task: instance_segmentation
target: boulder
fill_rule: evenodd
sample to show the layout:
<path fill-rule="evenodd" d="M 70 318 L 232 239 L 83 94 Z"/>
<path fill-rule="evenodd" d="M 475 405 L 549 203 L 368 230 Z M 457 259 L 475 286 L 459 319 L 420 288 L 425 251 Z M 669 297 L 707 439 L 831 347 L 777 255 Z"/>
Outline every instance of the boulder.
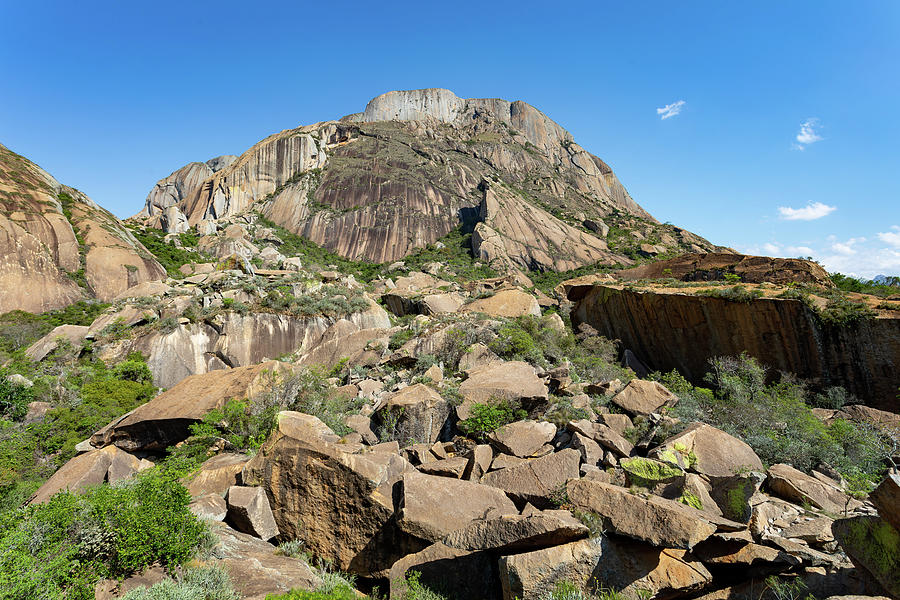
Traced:
<path fill-rule="evenodd" d="M 876 507 L 880 516 L 897 530 L 900 531 L 900 475 L 895 474 L 888 474 L 875 490 L 870 493 L 869 499 Z"/>
<path fill-rule="evenodd" d="M 516 515 L 518 511 L 512 501 L 500 490 L 470 482 L 418 473 L 408 473 L 403 476 L 398 524 L 403 531 L 420 539 L 435 543 L 454 531 L 465 527 L 473 521 L 491 516 Z"/>
<path fill-rule="evenodd" d="M 230 487 L 240 484 L 240 474 L 249 457 L 245 455 L 234 453 L 223 453 L 208 459 L 202 463 L 196 472 L 182 481 L 186 486 L 192 497 L 199 497 L 211 494 L 216 494 L 224 497 Z"/>
<path fill-rule="evenodd" d="M 697 422 L 691 425 L 680 433 L 665 440 L 652 454 L 658 458 L 671 462 L 680 463 L 694 472 L 711 477 L 729 477 L 737 473 L 749 470 L 763 471 L 762 462 L 749 445 L 741 440 L 707 424 Z M 690 460 L 685 460 L 685 456 L 690 456 Z"/>
<path fill-rule="evenodd" d="M 616 455 L 620 457 L 629 457 L 633 451 L 634 447 L 629 441 L 608 426 L 598 423 L 594 423 L 585 419 L 576 421 L 572 421 L 567 424 L 567 429 L 571 432 L 576 432 L 592 439 L 605 448 L 611 451 Z"/>
<path fill-rule="evenodd" d="M 530 515 L 508 515 L 500 517 L 472 521 L 467 525 L 447 535 L 442 541 L 449 547 L 470 551 L 487 550 L 504 554 L 535 550 L 540 548 L 564 544 L 586 537 L 588 533 L 588 528 L 564 510 L 565 516 L 537 511 Z"/>
<path fill-rule="evenodd" d="M 446 477 L 452 477 L 458 479 L 462 478 L 466 470 L 470 464 L 470 459 L 460 456 L 454 456 L 447 458 L 429 462 L 418 467 L 418 470 L 423 473 Z"/>
<path fill-rule="evenodd" d="M 391 568 L 389 574 L 390 600 L 403 600 L 410 597 L 405 578 L 410 569 L 419 574 L 419 582 L 428 589 L 452 592 L 453 600 L 500 600 L 501 590 L 495 559 L 486 552 L 472 552 L 447 546 L 441 542 L 437 542 L 416 553 L 410 554 L 397 561 Z"/>
<path fill-rule="evenodd" d="M 604 518 L 611 530 L 618 534 L 634 538 L 660 547 L 689 549 L 715 532 L 717 527 L 706 514 L 675 501 L 652 496 L 645 498 L 630 493 L 628 489 L 596 481 L 574 480 L 567 484 L 568 497 L 571 504 L 581 510 L 592 512 Z"/>
<path fill-rule="evenodd" d="M 228 522 L 239 531 L 246 533 L 267 541 L 277 536 L 279 532 L 265 491 L 259 487 L 233 486 L 228 489 L 227 498 L 228 511 L 227 516 Z"/>
<path fill-rule="evenodd" d="M 61 343 L 66 343 L 79 349 L 89 330 L 89 326 L 67 325 L 59 325 L 47 334 L 35 342 L 25 350 L 25 355 L 33 361 L 37 362 L 42 360 L 59 347 Z"/>
<path fill-rule="evenodd" d="M 663 462 L 641 457 L 635 457 L 620 460 L 619 464 L 623 470 L 630 486 L 635 486 L 649 490 L 654 494 L 668 498 L 674 498 L 679 496 L 684 487 L 685 473 L 679 468 Z"/>
<path fill-rule="evenodd" d="M 620 538 L 598 537 L 530 552 L 500 557 L 499 566 L 504 600 L 541 600 L 548 597 L 559 581 L 568 582 L 580 590 L 596 593 L 602 590 L 616 590 L 629 600 L 637 600 L 649 596 L 653 598 L 675 597 L 698 589 L 712 582 L 712 576 L 702 564 L 693 560 L 685 550 L 655 548 L 642 543 Z"/>
<path fill-rule="evenodd" d="M 647 415 L 658 411 L 664 406 L 673 406 L 679 399 L 660 383 L 638 379 L 633 379 L 621 391 L 612 398 L 613 403 L 632 415 Z"/>
<path fill-rule="evenodd" d="M 211 531 L 218 537 L 217 560 L 228 572 L 235 588 L 243 600 L 264 600 L 270 594 L 284 594 L 292 589 L 313 590 L 321 585 L 322 581 L 305 561 L 278 554 L 273 545 L 250 535 L 236 531 L 220 523 L 212 523 Z"/>
<path fill-rule="evenodd" d="M 729 477 L 713 478 L 710 493 L 724 517 L 742 523 L 749 523 L 753 515 L 753 509 L 751 502 L 766 477 L 761 473 L 753 471 L 745 475 L 736 475 Z"/>
<path fill-rule="evenodd" d="M 148 461 L 142 461 L 122 450 L 116 447 L 107 447 L 78 455 L 71 459 L 51 476 L 30 498 L 29 504 L 36 504 L 45 502 L 57 493 L 66 490 L 73 492 L 78 492 L 90 486 L 98 485 L 108 480 L 108 474 L 113 464 L 116 466 L 112 469 L 114 481 L 130 477 L 135 473 L 153 464 Z"/>
<path fill-rule="evenodd" d="M 387 397 L 384 408 L 378 415 L 383 422 L 390 421 L 396 423 L 395 437 L 399 440 L 432 443 L 438 440 L 446 425 L 451 408 L 448 402 L 429 386 L 419 383 L 407 387 Z"/>
<path fill-rule="evenodd" d="M 571 447 L 580 451 L 582 463 L 587 465 L 596 466 L 602 461 L 604 453 L 603 449 L 591 438 L 581 434 L 582 433 L 575 432 L 572 437 Z"/>
<path fill-rule="evenodd" d="M 737 567 L 745 569 L 752 567 L 766 567 L 778 570 L 786 570 L 801 564 L 801 560 L 775 548 L 741 540 L 724 540 L 714 536 L 696 545 L 692 551 L 693 555 L 707 566 L 714 565 L 722 567 Z"/>
<path fill-rule="evenodd" d="M 224 521 L 228 511 L 228 506 L 222 495 L 215 493 L 211 493 L 195 498 L 189 505 L 189 509 L 193 514 L 202 519 L 219 522 Z"/>
<path fill-rule="evenodd" d="M 464 473 L 463 478 L 470 481 L 479 482 L 484 474 L 490 469 L 493 458 L 493 451 L 489 445 L 477 445 L 469 452 L 469 463 Z"/>
<path fill-rule="evenodd" d="M 521 316 L 530 315 L 539 317 L 541 313 L 540 307 L 535 297 L 525 292 L 515 289 L 500 290 L 490 297 L 475 300 L 463 306 L 460 312 L 474 312 L 483 313 L 493 317 L 517 318 Z"/>
<path fill-rule="evenodd" d="M 900 597 L 900 532 L 888 522 L 876 516 L 858 516 L 834 521 L 832 528 L 834 537 L 856 566 L 868 572 L 884 589 L 892 597 Z"/>
<path fill-rule="evenodd" d="M 277 373 L 288 371 L 290 367 L 283 362 L 271 361 L 262 364 L 190 376 L 177 385 L 122 417 L 118 418 L 92 436 L 92 443 L 97 446 L 113 444 L 128 451 L 151 450 L 162 450 L 187 438 L 190 425 L 199 421 L 213 409 L 220 408 L 230 399 L 251 398 L 270 387 Z"/>
<path fill-rule="evenodd" d="M 488 403 L 493 400 L 500 399 L 518 402 L 527 407 L 545 403 L 548 397 L 548 390 L 543 381 L 536 375 L 532 366 L 527 363 L 519 361 L 511 361 L 489 364 L 475 368 L 468 372 L 468 377 L 460 386 L 459 391 L 465 401 L 472 403 Z"/>
<path fill-rule="evenodd" d="M 469 347 L 459 360 L 458 371 L 463 372 L 467 372 L 472 371 L 478 367 L 482 367 L 490 364 L 504 362 L 500 358 L 483 343 L 477 342 Z"/>
<path fill-rule="evenodd" d="M 551 503 L 551 496 L 570 479 L 578 479 L 581 454 L 576 450 L 570 448 L 539 458 L 525 461 L 518 465 L 490 472 L 484 475 L 482 479 L 483 484 L 501 489 L 522 506 L 528 501 L 539 508 L 548 507 Z"/>
<path fill-rule="evenodd" d="M 338 569 L 366 576 L 384 574 L 399 557 L 408 553 L 410 546 L 405 539 L 396 537 L 389 523 L 394 515 L 393 488 L 412 467 L 397 453 L 372 451 L 359 454 L 350 453 L 356 448 L 337 443 L 340 439 L 317 418 L 300 413 L 284 411 L 278 414 L 276 429 L 254 458 L 245 466 L 242 476 L 243 484 L 263 487 L 269 498 L 278 528 L 284 538 L 303 540 L 308 550 L 315 555 L 331 561 Z M 422 546 L 413 544 L 415 552 Z M 452 481 L 445 478 L 434 478 L 443 481 Z"/>
<path fill-rule="evenodd" d="M 500 451 L 506 453 L 523 458 L 534 456 L 547 444 L 552 441 L 556 434 L 557 430 L 555 425 L 551 423 L 527 420 L 514 422 L 500 427 L 489 435 L 489 442 Z"/>
<path fill-rule="evenodd" d="M 788 465 L 778 464 L 768 468 L 766 483 L 770 491 L 780 497 L 797 504 L 807 502 L 816 507 L 832 513 L 839 514 L 852 504 L 858 506 L 854 501 L 841 491 Z"/>

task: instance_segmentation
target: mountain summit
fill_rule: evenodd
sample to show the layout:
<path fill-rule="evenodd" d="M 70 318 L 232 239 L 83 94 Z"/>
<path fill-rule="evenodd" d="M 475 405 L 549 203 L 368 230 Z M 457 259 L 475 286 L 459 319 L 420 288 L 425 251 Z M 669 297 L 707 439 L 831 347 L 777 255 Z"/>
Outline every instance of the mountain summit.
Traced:
<path fill-rule="evenodd" d="M 563 271 L 594 263 L 629 265 L 638 257 L 714 250 L 709 242 L 682 229 L 661 224 L 635 202 L 607 164 L 575 143 L 572 135 L 528 103 L 498 99 L 461 99 L 447 89 L 431 89 L 389 92 L 371 100 L 363 112 L 274 134 L 237 157 L 221 157 L 207 163 L 191 163 L 160 181 L 150 193 L 138 218 L 167 232 L 181 232 L 198 225 L 201 233 L 215 231 L 217 221 L 255 211 L 277 224 L 347 258 L 383 262 L 395 261 L 461 227 L 472 231 L 472 249 L 477 258 L 498 269 L 548 270 Z"/>

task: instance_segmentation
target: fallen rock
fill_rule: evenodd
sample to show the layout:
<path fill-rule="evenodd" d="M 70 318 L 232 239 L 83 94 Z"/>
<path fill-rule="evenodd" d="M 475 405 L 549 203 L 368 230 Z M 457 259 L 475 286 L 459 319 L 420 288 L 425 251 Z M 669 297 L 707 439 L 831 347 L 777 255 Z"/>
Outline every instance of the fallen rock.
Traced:
<path fill-rule="evenodd" d="M 576 450 L 569 448 L 540 458 L 528 460 L 518 465 L 489 472 L 482 477 L 483 484 L 501 489 L 521 506 L 528 502 L 541 509 L 551 505 L 551 496 L 570 479 L 577 479 L 579 475 L 580 453 Z"/>
<path fill-rule="evenodd" d="M 647 415 L 658 411 L 664 406 L 673 406 L 679 399 L 660 383 L 638 379 L 634 379 L 621 391 L 612 398 L 613 403 L 632 415 Z"/>
<path fill-rule="evenodd" d="M 500 557 L 499 564 L 504 600 L 541 600 L 549 596 L 558 581 L 566 581 L 583 591 L 617 590 L 630 600 L 636 600 L 649 594 L 651 598 L 679 596 L 702 587 L 712 582 L 712 576 L 701 563 L 691 560 L 686 551 L 677 549 L 660 549 L 626 539 L 599 537 L 526 553 Z"/>
<path fill-rule="evenodd" d="M 490 516 L 517 515 L 518 511 L 512 501 L 500 490 L 470 482 L 418 473 L 408 473 L 403 476 L 398 523 L 401 530 L 420 539 L 435 543 L 454 531 L 465 527 L 472 521 Z"/>
<path fill-rule="evenodd" d="M 467 379 L 460 384 L 459 392 L 465 400 L 471 403 L 488 403 L 493 400 L 500 399 L 515 401 L 529 407 L 545 403 L 548 397 L 548 390 L 543 381 L 536 375 L 532 366 L 527 363 L 519 361 L 512 361 L 489 364 L 469 370 Z"/>
<path fill-rule="evenodd" d="M 493 317 L 499 317 L 514 318 L 527 315 L 540 316 L 541 312 L 538 302 L 531 294 L 516 289 L 500 290 L 492 296 L 475 300 L 463 306 L 459 311 L 464 312 L 477 312 L 486 314 Z"/>
<path fill-rule="evenodd" d="M 448 402 L 430 387 L 424 384 L 419 383 L 404 388 L 388 397 L 383 411 L 379 414 L 382 422 L 390 420 L 396 424 L 396 431 L 394 437 L 404 440 L 432 443 L 438 440 L 447 423 L 451 408 Z"/>
<path fill-rule="evenodd" d="M 789 501 L 799 504 L 806 502 L 818 508 L 836 514 L 841 513 L 849 506 L 858 506 L 859 504 L 837 489 L 788 465 L 778 464 L 769 468 L 766 482 L 769 489 L 775 494 Z"/>
<path fill-rule="evenodd" d="M 42 360 L 59 347 L 61 343 L 68 344 L 76 348 L 79 348 L 87 335 L 89 326 L 67 325 L 59 325 L 47 334 L 35 342 L 25 350 L 25 355 L 33 361 L 38 362 Z"/>
<path fill-rule="evenodd" d="M 885 591 L 892 597 L 900 597 L 900 532 L 885 520 L 874 516 L 859 516 L 847 519 L 840 519 L 833 522 L 832 531 L 835 538 L 856 566 L 865 570 L 884 587 Z"/>
<path fill-rule="evenodd" d="M 765 566 L 777 570 L 786 570 L 801 564 L 801 560 L 777 549 L 771 547 L 739 540 L 722 540 L 714 536 L 694 546 L 692 554 L 706 565 L 737 567 L 745 568 Z"/>
<path fill-rule="evenodd" d="M 888 474 L 875 490 L 870 493 L 869 499 L 876 507 L 880 516 L 897 530 L 900 531 L 900 475 L 896 474 Z"/>
<path fill-rule="evenodd" d="M 113 470 L 114 480 L 120 480 L 131 476 L 138 471 L 151 465 L 149 461 L 142 463 L 139 459 L 116 447 L 108 447 L 78 455 L 71 459 L 51 476 L 30 498 L 29 504 L 36 504 L 45 502 L 57 493 L 66 490 L 73 492 L 78 492 L 90 486 L 98 485 L 107 480 L 111 465 L 115 462 L 116 466 Z"/>
<path fill-rule="evenodd" d="M 240 474 L 249 457 L 245 455 L 234 453 L 222 453 L 204 461 L 193 475 L 182 481 L 186 486 L 192 497 L 198 497 L 210 494 L 217 494 L 224 497 L 230 487 L 240 484 Z"/>
<path fill-rule="evenodd" d="M 447 535 L 442 541 L 449 547 L 470 551 L 483 550 L 491 550 L 495 552 L 510 553 L 526 551 L 568 543 L 588 536 L 588 528 L 565 511 L 566 516 L 538 512 L 530 515 L 510 515 L 471 522 L 466 526 Z"/>
<path fill-rule="evenodd" d="M 227 498 L 228 513 L 226 518 L 237 530 L 254 536 L 267 541 L 278 535 L 279 531 L 264 489 L 259 487 L 231 486 L 228 491 Z"/>
<path fill-rule="evenodd" d="M 300 413 L 285 411 L 278 414 L 276 429 L 254 458 L 245 466 L 242 476 L 243 484 L 263 487 L 271 501 L 276 523 L 283 538 L 303 540 L 308 550 L 315 555 L 331 561 L 337 568 L 367 576 L 385 574 L 392 564 L 411 549 L 405 539 L 394 537 L 394 531 L 388 524 L 394 514 L 393 487 L 411 467 L 401 456 L 392 452 L 350 453 L 354 449 L 338 443 L 339 438 L 317 418 Z M 445 478 L 434 478 L 443 481 L 453 481 Z"/>
<path fill-rule="evenodd" d="M 220 494 L 211 493 L 196 498 L 190 503 L 188 508 L 193 514 L 202 519 L 219 522 L 224 521 L 226 517 L 228 509 L 226 501 Z"/>
<path fill-rule="evenodd" d="M 762 462 L 749 445 L 741 440 L 707 424 L 697 422 L 691 425 L 680 433 L 664 441 L 653 453 L 655 457 L 675 463 L 681 463 L 692 471 L 711 477 L 728 477 L 740 472 L 751 470 L 759 471 L 763 470 Z"/>
<path fill-rule="evenodd" d="M 474 552 L 448 547 L 439 541 L 416 553 L 410 554 L 397 561 L 391 568 L 389 573 L 390 595 L 391 600 L 402 600 L 409 597 L 405 578 L 409 570 L 419 573 L 419 582 L 428 589 L 452 591 L 452 599 L 457 600 L 500 600 L 501 590 L 495 559 L 485 552 Z"/>
<path fill-rule="evenodd" d="M 489 435 L 489 440 L 499 451 L 523 458 L 534 456 L 538 452 L 555 437 L 557 430 L 555 425 L 551 423 L 527 420 L 514 422 L 501 427 Z"/>
<path fill-rule="evenodd" d="M 567 484 L 568 497 L 571 504 L 581 510 L 592 512 L 602 517 L 614 532 L 643 541 L 659 547 L 689 549 L 715 532 L 718 527 L 708 519 L 708 515 L 672 500 L 650 496 L 646 499 L 630 493 L 628 489 L 595 481 L 575 480 Z"/>

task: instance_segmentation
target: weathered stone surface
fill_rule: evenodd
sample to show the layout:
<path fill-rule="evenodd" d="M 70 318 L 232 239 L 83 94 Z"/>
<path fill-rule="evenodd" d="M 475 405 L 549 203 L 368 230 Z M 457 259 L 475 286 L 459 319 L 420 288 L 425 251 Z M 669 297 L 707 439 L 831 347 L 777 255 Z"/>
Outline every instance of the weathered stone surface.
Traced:
<path fill-rule="evenodd" d="M 759 471 L 763 470 L 762 462 L 748 444 L 712 426 L 702 423 L 694 423 L 680 433 L 664 441 L 654 452 L 655 456 L 668 460 L 669 456 L 677 459 L 679 455 L 693 453 L 697 461 L 690 461 L 689 470 L 711 477 L 728 477 L 740 472 L 748 470 Z"/>
<path fill-rule="evenodd" d="M 472 521 L 467 525 L 449 534 L 442 540 L 447 546 L 468 551 L 487 550 L 504 553 L 512 553 L 565 544 L 588 536 L 588 528 L 570 515 L 565 517 L 538 512 L 531 515 L 510 515 L 482 520 Z"/>
<path fill-rule="evenodd" d="M 763 566 L 787 569 L 801 564 L 799 559 L 777 549 L 762 545 L 738 540 L 726 541 L 712 537 L 698 544 L 691 553 L 706 565 L 712 565 L 747 568 Z"/>
<path fill-rule="evenodd" d="M 580 452 L 570 448 L 540 458 L 528 460 L 515 466 L 489 472 L 482 477 L 483 484 L 501 489 L 521 505 L 529 502 L 540 508 L 549 507 L 551 495 L 570 479 L 579 478 Z"/>
<path fill-rule="evenodd" d="M 458 479 L 462 478 L 470 464 L 470 459 L 459 456 L 455 456 L 444 459 L 428 462 L 418 467 L 419 471 L 426 474 L 435 475 L 445 477 L 450 477 Z"/>
<path fill-rule="evenodd" d="M 121 480 L 153 464 L 144 464 L 135 457 L 116 447 L 108 447 L 78 455 L 70 460 L 52 475 L 32 496 L 28 503 L 32 504 L 43 503 L 58 492 L 66 490 L 76 492 L 91 486 L 100 484 L 107 480 L 108 474 L 113 463 L 113 481 Z"/>
<path fill-rule="evenodd" d="M 222 555 L 217 561 L 227 570 L 236 589 L 244 600 L 264 600 L 268 594 L 283 594 L 292 589 L 313 590 L 322 584 L 321 580 L 307 564 L 302 560 L 276 554 L 276 548 L 271 544 L 247 534 L 241 533 L 221 524 L 213 523 L 211 529 L 219 538 L 218 552 Z"/>
<path fill-rule="evenodd" d="M 896 379 L 883 374 L 893 373 L 900 360 L 900 318 L 882 318 L 863 320 L 850 328 L 826 323 L 801 301 L 792 299 L 762 298 L 747 302 L 736 302 L 720 298 L 661 291 L 619 289 L 613 286 L 596 286 L 577 303 L 572 315 L 573 325 L 588 324 L 608 339 L 618 339 L 638 356 L 649 369 L 664 372 L 677 368 L 690 381 L 701 384 L 709 367 L 708 358 L 719 356 L 737 356 L 744 352 L 756 358 L 774 372 L 781 371 L 793 373 L 800 379 L 814 382 L 816 390 L 839 385 L 876 408 L 897 412 Z"/>
<path fill-rule="evenodd" d="M 462 478 L 475 482 L 479 482 L 484 474 L 490 469 L 493 458 L 493 451 L 489 445 L 480 444 L 475 446 L 471 451 L 469 457 L 469 464 Z"/>
<path fill-rule="evenodd" d="M 593 466 L 597 466 L 603 458 L 604 453 L 601 447 L 591 438 L 576 432 L 572 438 L 572 447 L 580 452 L 582 463 Z"/>
<path fill-rule="evenodd" d="M 885 520 L 874 516 L 859 516 L 854 518 L 836 520 L 831 527 L 834 537 L 856 566 L 863 568 L 882 585 L 887 593 L 894 597 L 900 597 L 900 532 Z"/>
<path fill-rule="evenodd" d="M 34 361 L 40 361 L 59 347 L 60 343 L 66 343 L 76 348 L 80 347 L 89 329 L 87 326 L 69 325 L 61 325 L 56 327 L 50 332 L 40 339 L 32 344 L 25 352 L 26 356 Z"/>
<path fill-rule="evenodd" d="M 612 402 L 632 415 L 647 415 L 657 411 L 664 406 L 670 406 L 677 403 L 678 398 L 658 382 L 635 379 L 627 384 L 624 389 L 613 397 Z"/>
<path fill-rule="evenodd" d="M 240 484 L 240 474 L 249 457 L 245 455 L 234 453 L 223 453 L 208 459 L 202 463 L 197 472 L 191 475 L 184 483 L 193 498 L 213 494 L 224 496 L 230 487 Z"/>
<path fill-rule="evenodd" d="M 438 541 L 453 531 L 466 527 L 470 522 L 490 516 L 513 515 L 519 513 L 512 501 L 500 490 L 466 481 L 415 473 L 408 473 L 403 476 L 398 524 L 404 532 L 432 543 Z"/>
<path fill-rule="evenodd" d="M 394 561 L 409 550 L 408 541 L 395 537 L 388 523 L 394 514 L 393 487 L 412 466 L 393 452 L 371 452 L 352 454 L 327 427 L 315 417 L 292 412 L 280 412 L 276 430 L 242 472 L 243 484 L 263 487 L 268 495 L 279 530 L 285 539 L 303 539 L 309 552 L 332 561 L 339 569 L 365 575 L 384 573 Z M 453 481 L 445 478 L 434 478 L 443 481 Z"/>
<path fill-rule="evenodd" d="M 451 591 L 455 600 L 499 600 L 501 596 L 501 588 L 496 567 L 496 560 L 485 552 L 473 552 L 448 547 L 439 541 L 416 553 L 410 554 L 397 561 L 391 568 L 389 573 L 390 595 L 391 600 L 402 600 L 408 597 L 405 577 L 408 571 L 412 570 L 419 573 L 419 582 L 430 589 Z"/>
<path fill-rule="evenodd" d="M 520 290 L 511 289 L 499 291 L 492 296 L 472 301 L 461 308 L 461 312 L 477 312 L 486 314 L 490 316 L 513 318 L 527 315 L 540 316 L 540 307 L 534 296 Z"/>
<path fill-rule="evenodd" d="M 469 377 L 460 385 L 459 392 L 467 402 L 486 403 L 493 399 L 503 399 L 517 401 L 525 405 L 534 405 L 547 401 L 548 391 L 543 381 L 537 377 L 532 366 L 527 363 L 519 361 L 493 363 L 475 368 L 468 372 Z"/>
<path fill-rule="evenodd" d="M 819 517 L 797 522 L 782 531 L 781 535 L 786 538 L 803 540 L 805 542 L 813 544 L 822 544 L 833 540 L 832 527 L 833 519 L 826 517 Z"/>
<path fill-rule="evenodd" d="M 202 519 L 220 522 L 225 520 L 228 510 L 228 505 L 222 495 L 215 493 L 211 493 L 197 497 L 190 503 L 188 508 L 193 514 Z"/>
<path fill-rule="evenodd" d="M 267 497 L 264 489 L 259 487 L 233 486 L 228 489 L 227 498 L 228 511 L 227 516 L 228 522 L 239 531 L 253 535 L 265 541 L 275 537 L 279 532 Z"/>
<path fill-rule="evenodd" d="M 619 591 L 631 600 L 637 600 L 645 589 L 653 598 L 676 596 L 698 589 L 712 581 L 712 576 L 702 564 L 691 560 L 685 550 L 656 548 L 628 540 L 600 537 L 501 558 L 499 565 L 504 600 L 540 600 L 552 591 L 558 581 L 568 581 L 579 589 L 593 592 L 612 589 Z"/>
<path fill-rule="evenodd" d="M 888 474 L 875 490 L 870 493 L 869 499 L 876 507 L 880 516 L 897 530 L 900 531 L 900 475 L 896 474 Z"/>
<path fill-rule="evenodd" d="M 651 496 L 646 498 L 631 494 L 628 489 L 595 481 L 575 480 L 568 483 L 567 488 L 569 499 L 579 509 L 593 512 L 605 518 L 616 533 L 637 539 L 660 547 L 689 549 L 715 532 L 717 527 L 708 520 L 708 515 L 674 501 Z"/>
<path fill-rule="evenodd" d="M 419 383 L 407 387 L 387 397 L 383 411 L 380 415 L 382 420 L 389 419 L 396 422 L 396 432 L 395 437 L 402 440 L 411 440 L 430 443 L 436 442 L 445 428 L 451 409 L 449 403 L 445 400 L 432 388 L 424 384 Z"/>
<path fill-rule="evenodd" d="M 711 495 L 715 501 L 724 517 L 742 523 L 749 523 L 753 515 L 753 509 L 751 502 L 766 477 L 762 473 L 754 471 L 744 475 L 736 475 L 729 477 L 712 478 Z"/>
<path fill-rule="evenodd" d="M 794 503 L 800 504 L 807 502 L 818 508 L 837 514 L 843 512 L 852 501 L 846 494 L 831 486 L 803 473 L 789 465 L 779 464 L 769 468 L 766 483 L 770 491 L 779 496 Z"/>
<path fill-rule="evenodd" d="M 498 450 L 518 457 L 525 458 L 533 456 L 552 440 L 556 434 L 556 426 L 551 423 L 526 420 L 514 422 L 501 427 L 489 435 L 489 440 Z"/>
<path fill-rule="evenodd" d="M 572 421 L 567 424 L 567 429 L 571 432 L 578 433 L 592 439 L 605 448 L 613 452 L 620 457 L 626 457 L 631 455 L 634 447 L 630 442 L 611 428 L 601 424 L 592 422 L 585 419 L 576 421 Z"/>

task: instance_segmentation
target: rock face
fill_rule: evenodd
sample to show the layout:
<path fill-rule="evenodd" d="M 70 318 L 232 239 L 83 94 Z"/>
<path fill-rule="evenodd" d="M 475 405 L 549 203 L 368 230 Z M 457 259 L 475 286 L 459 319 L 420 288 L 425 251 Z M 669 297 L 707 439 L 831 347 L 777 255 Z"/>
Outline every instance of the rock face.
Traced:
<path fill-rule="evenodd" d="M 774 372 L 785 371 L 811 381 L 815 389 L 838 385 L 877 408 L 897 411 L 895 365 L 900 364 L 900 318 L 879 317 L 844 325 L 823 322 L 799 300 L 764 298 L 743 302 L 734 302 L 721 298 L 668 293 L 633 291 L 598 284 L 577 303 L 572 317 L 575 328 L 585 322 L 610 339 L 618 339 L 652 370 L 666 372 L 676 368 L 692 381 L 700 383 L 708 368 L 708 358 L 718 356 L 736 356 L 744 352 L 757 358 Z"/>
<path fill-rule="evenodd" d="M 0 314 L 15 309 L 38 312 L 61 308 L 84 298 L 96 298 L 107 301 L 129 288 L 146 281 L 165 278 L 165 271 L 146 249 L 124 228 L 121 222 L 80 192 L 62 185 L 32 162 L 0 145 Z"/>
<path fill-rule="evenodd" d="M 633 201 L 607 164 L 574 143 L 572 136 L 529 104 L 495 99 L 462 99 L 446 89 L 389 92 L 372 100 L 364 112 L 275 134 L 253 146 L 237 159 L 199 180 L 212 166 L 193 162 L 160 181 L 148 197 L 143 213 L 151 225 L 171 231 L 186 221 L 188 226 L 231 217 L 254 207 L 278 224 L 348 258 L 393 262 L 449 233 L 459 225 L 485 221 L 477 235 L 477 252 L 502 268 L 526 265 L 546 269 L 563 269 L 595 262 L 630 264 L 628 257 L 608 251 L 599 226 L 590 234 L 581 222 L 600 223 L 617 218 L 616 225 L 657 228 L 661 226 Z M 496 192 L 483 195 L 478 186 L 487 179 L 504 182 L 507 190 L 522 190 L 509 199 L 516 212 L 507 215 L 497 211 Z M 713 248 L 709 243 L 686 232 L 664 249 Z"/>
<path fill-rule="evenodd" d="M 69 461 L 44 483 L 29 500 L 32 504 L 45 502 L 58 492 L 65 490 L 75 492 L 90 486 L 101 484 L 105 481 L 113 482 L 127 478 L 139 471 L 153 465 L 147 461 L 143 461 L 128 453 L 115 447 L 110 447 L 100 450 L 96 450 L 79 455 Z"/>
<path fill-rule="evenodd" d="M 662 278 L 669 277 L 683 281 L 700 281 L 723 280 L 726 273 L 740 276 L 740 281 L 747 283 L 756 283 L 769 282 L 779 284 L 801 283 L 819 285 L 825 287 L 834 287 L 826 271 L 817 263 L 801 259 L 791 259 L 744 255 L 732 253 L 700 253 L 683 255 L 672 259 L 650 263 L 629 269 L 617 271 L 615 275 L 620 279 L 629 280 Z"/>

